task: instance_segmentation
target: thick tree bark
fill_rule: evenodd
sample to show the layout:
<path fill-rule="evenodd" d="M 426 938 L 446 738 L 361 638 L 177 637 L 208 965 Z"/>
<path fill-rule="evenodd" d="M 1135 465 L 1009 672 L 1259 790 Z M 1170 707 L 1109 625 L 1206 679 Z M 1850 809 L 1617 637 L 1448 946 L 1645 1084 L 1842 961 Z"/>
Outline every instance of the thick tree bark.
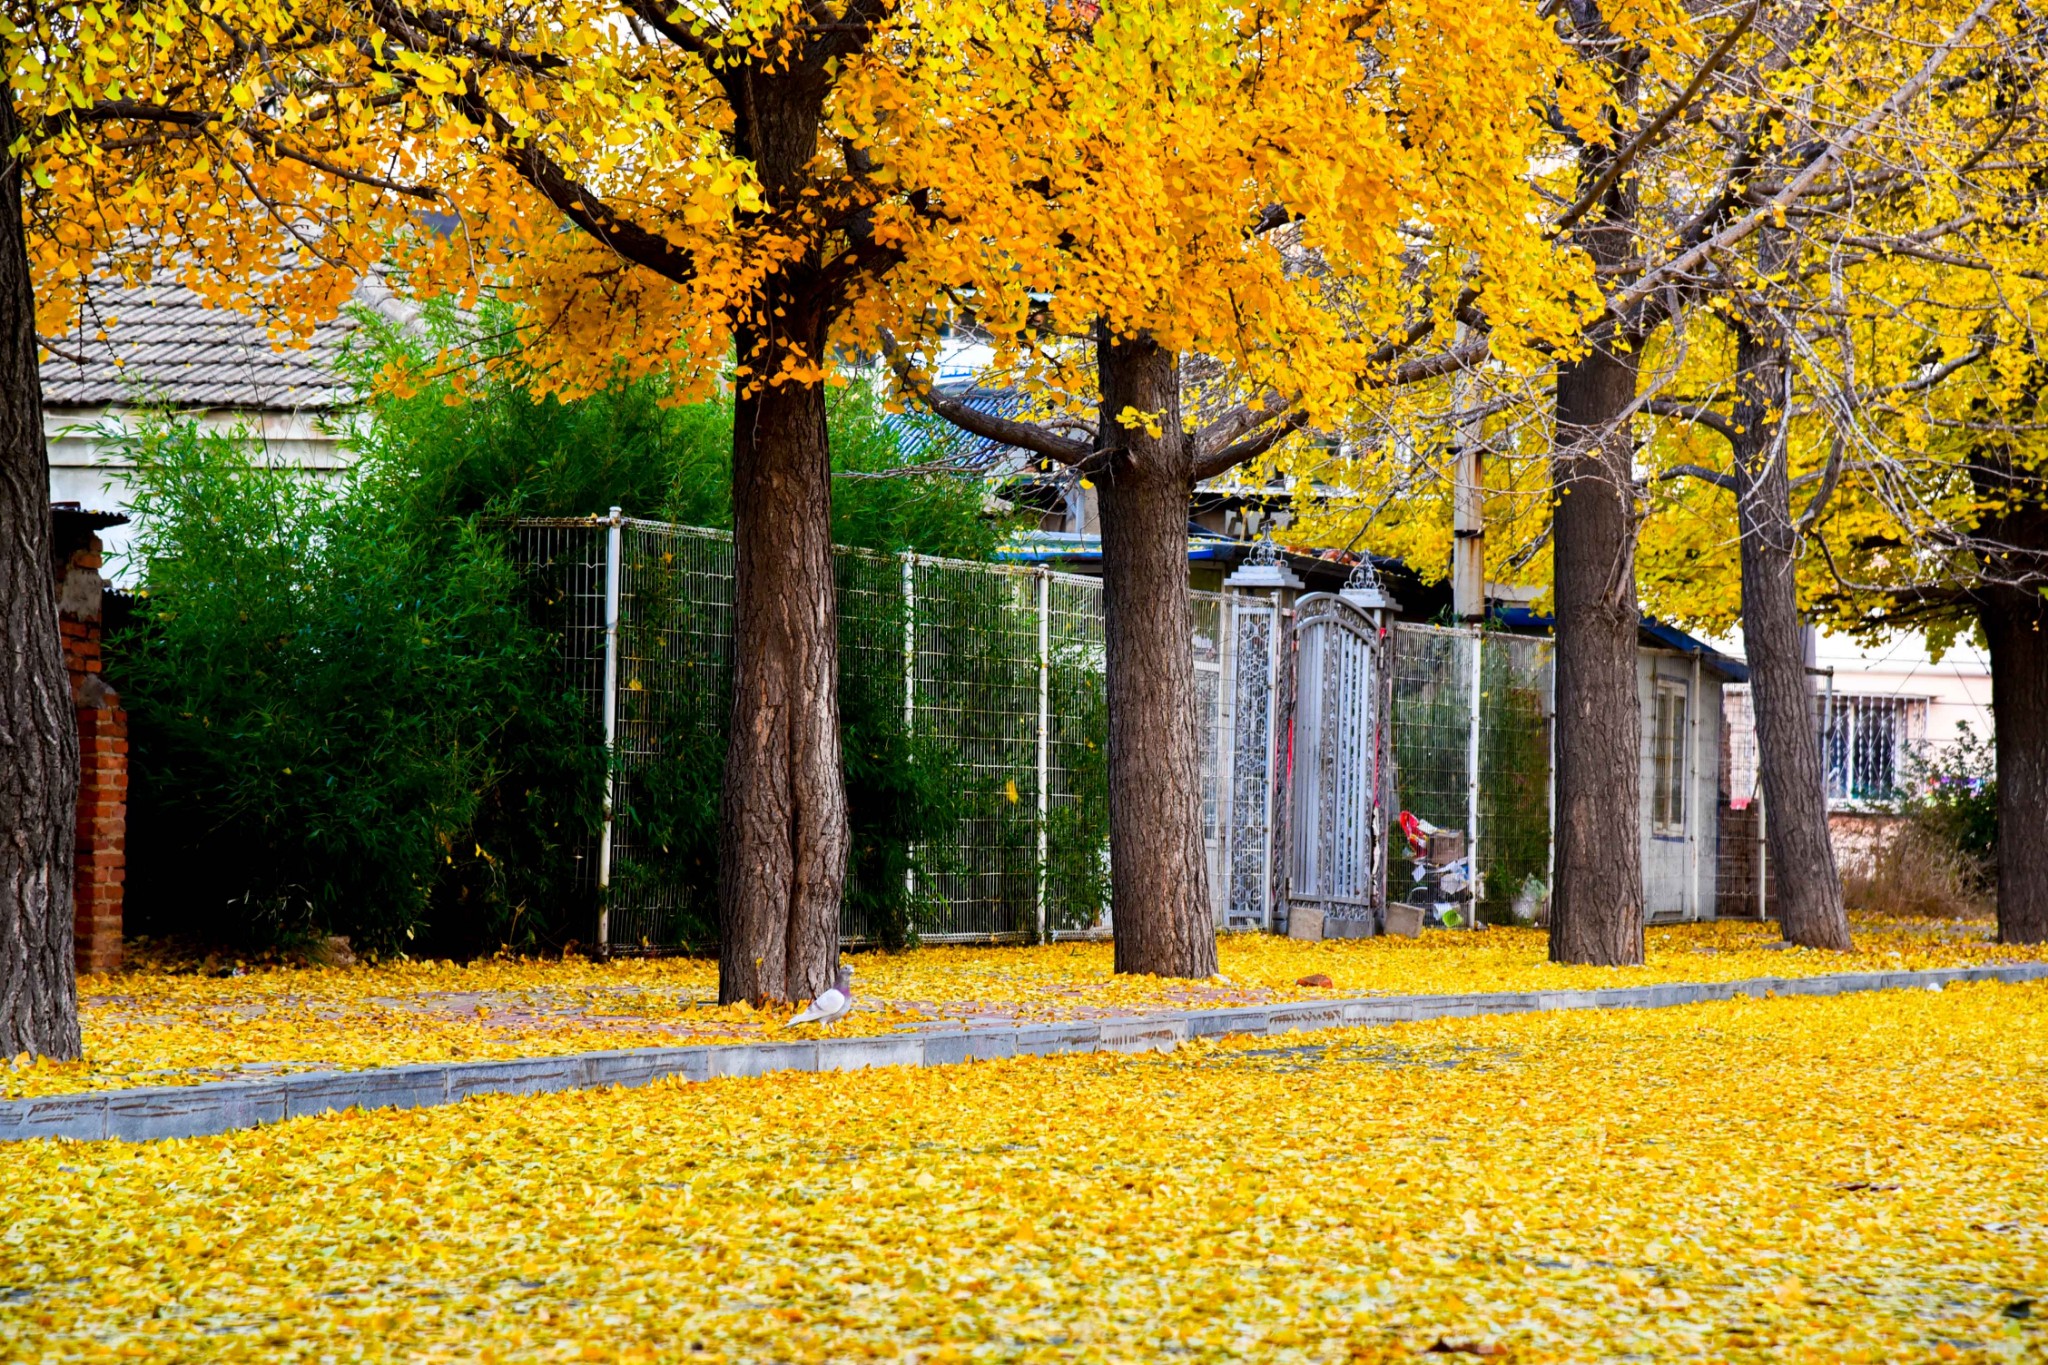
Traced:
<path fill-rule="evenodd" d="M 1773 873 L 1783 939 L 1806 947 L 1848 952 L 1853 946 L 1829 832 L 1824 771 L 1813 718 L 1812 695 L 1801 644 L 1796 575 L 1798 533 L 1792 517 L 1789 477 L 1782 440 L 1786 373 L 1784 341 L 1768 319 L 1737 319 L 1737 400 L 1733 408 L 1733 456 L 1742 579 L 1742 622 L 1749 661 L 1765 801 L 1768 863 Z"/>
<path fill-rule="evenodd" d="M 1997 788 L 1997 918 L 2001 943 L 2048 943 L 2048 598 L 2048 478 L 2007 439 L 1987 439 L 1972 454 L 1967 467 L 1975 493 L 1990 511 L 1978 528 L 1980 582 L 1970 597 L 1990 653 Z M 2038 388 L 2033 402 L 2013 405 L 2020 412 L 2038 406 Z"/>
<path fill-rule="evenodd" d="M 1634 577 L 1636 521 L 1627 412 L 1638 386 L 1635 352 L 1602 335 L 1584 357 L 1565 363 L 1558 376 L 1553 519 L 1557 726 L 1555 871 L 1549 946 L 1552 961 L 1620 966 L 1643 961 L 1644 943 L 1639 803 L 1642 732 L 1637 675 L 1637 640 L 1640 616 Z"/>
<path fill-rule="evenodd" d="M 6 155 L 19 132 L 10 95 L 0 99 L 0 641 L 7 661 L 0 682 L 0 1058 L 29 1054 L 67 1061 L 81 1056 L 74 968 L 72 887 L 75 807 L 79 768 L 76 722 L 60 645 L 50 548 L 49 476 L 41 406 L 33 286 L 25 240 L 19 165 Z"/>
<path fill-rule="evenodd" d="M 1122 972 L 1203 978 L 1216 972 L 1215 934 L 1201 824 L 1200 758 L 1195 712 L 1187 554 L 1187 518 L 1193 471 L 1193 446 L 1180 417 L 1178 357 L 1149 340 L 1103 337 L 1098 348 L 1106 468 L 1098 473 L 1103 554 L 1109 757 L 1109 804 L 1115 970 Z M 1160 434 L 1114 420 L 1127 407 L 1154 415 Z"/>
<path fill-rule="evenodd" d="M 733 488 L 735 562 L 733 710 L 722 804 L 720 891 L 720 997 L 722 1002 L 808 1000 L 832 985 L 839 950 L 838 921 L 850 843 L 839 734 L 836 606 L 831 541 L 831 483 L 824 386 L 814 382 L 773 382 L 787 360 L 823 364 L 833 301 L 822 297 L 820 263 L 813 257 L 793 262 L 769 276 L 735 333 L 741 373 L 735 410 Z M 770 204 L 782 212 L 800 212 L 829 80 L 802 64 L 795 73 L 734 75 L 734 104 L 744 112 L 735 140 L 753 160 Z"/>
<path fill-rule="evenodd" d="M 2048 942 L 2048 606 L 2037 588 L 1989 587 L 1978 591 L 1978 618 L 1989 646 L 1993 691 L 1993 719 L 1997 772 L 1997 913 L 2000 942 L 2031 945 Z"/>

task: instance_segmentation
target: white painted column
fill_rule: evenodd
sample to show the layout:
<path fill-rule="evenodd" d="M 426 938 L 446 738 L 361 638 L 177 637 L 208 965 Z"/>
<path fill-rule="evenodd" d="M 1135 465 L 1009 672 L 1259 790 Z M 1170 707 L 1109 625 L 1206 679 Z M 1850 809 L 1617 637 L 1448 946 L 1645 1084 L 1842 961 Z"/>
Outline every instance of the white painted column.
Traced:
<path fill-rule="evenodd" d="M 611 880 L 616 782 L 617 701 L 619 677 L 619 636 L 622 559 L 622 508 L 615 506 L 609 509 L 606 538 L 605 631 L 602 718 L 607 768 L 602 807 L 602 823 L 597 875 L 599 897 L 597 944 L 600 955 L 609 950 L 609 914 L 608 893 Z"/>

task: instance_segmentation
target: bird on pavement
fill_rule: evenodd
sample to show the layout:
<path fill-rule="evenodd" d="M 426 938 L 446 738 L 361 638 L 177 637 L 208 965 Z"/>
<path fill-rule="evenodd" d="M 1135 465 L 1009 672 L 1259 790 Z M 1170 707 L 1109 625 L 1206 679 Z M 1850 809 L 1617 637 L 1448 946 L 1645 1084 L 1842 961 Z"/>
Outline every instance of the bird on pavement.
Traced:
<path fill-rule="evenodd" d="M 853 968 L 843 964 L 838 967 L 835 985 L 820 994 L 808 1007 L 791 1019 L 786 1027 L 792 1027 L 811 1022 L 829 1026 L 850 1012 L 853 1002 Z"/>

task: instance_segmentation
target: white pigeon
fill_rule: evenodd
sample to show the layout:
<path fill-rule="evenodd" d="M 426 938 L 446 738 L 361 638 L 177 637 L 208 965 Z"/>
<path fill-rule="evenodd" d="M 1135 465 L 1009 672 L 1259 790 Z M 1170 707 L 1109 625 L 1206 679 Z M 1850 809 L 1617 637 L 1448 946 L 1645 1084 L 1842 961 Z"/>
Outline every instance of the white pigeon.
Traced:
<path fill-rule="evenodd" d="M 837 971 L 835 986 L 821 993 L 808 1007 L 791 1019 L 786 1028 L 808 1023 L 816 1023 L 829 1026 L 850 1012 L 853 1002 L 852 978 L 853 972 L 852 966 L 841 964 Z"/>

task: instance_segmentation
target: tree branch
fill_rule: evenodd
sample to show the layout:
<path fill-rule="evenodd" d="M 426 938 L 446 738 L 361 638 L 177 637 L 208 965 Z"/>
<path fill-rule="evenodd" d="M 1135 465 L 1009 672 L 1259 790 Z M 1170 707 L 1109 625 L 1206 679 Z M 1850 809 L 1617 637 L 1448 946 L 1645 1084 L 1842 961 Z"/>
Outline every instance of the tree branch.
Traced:
<path fill-rule="evenodd" d="M 1261 405 L 1255 408 L 1250 400 L 1232 405 L 1205 426 L 1194 436 L 1194 447 L 1198 462 L 1232 443 L 1261 425 L 1279 418 L 1292 407 L 1294 401 L 1270 390 L 1261 396 Z"/>
<path fill-rule="evenodd" d="M 447 45 L 494 63 L 537 74 L 559 71 L 571 66 L 568 59 L 551 54 L 535 54 L 492 43 L 483 38 L 464 35 L 456 17 L 442 12 L 408 9 L 390 0 L 373 0 L 372 7 L 379 21 L 399 34 L 409 47 L 423 51 L 429 46 L 420 41 L 421 35 L 429 35 Z"/>
<path fill-rule="evenodd" d="M 618 215 L 594 192 L 578 183 L 534 143 L 521 140 L 517 131 L 489 103 L 471 72 L 461 95 L 452 97 L 452 103 L 497 143 L 509 164 L 573 223 L 625 260 L 678 283 L 687 283 L 695 274 L 695 257 L 663 236 Z"/>
<path fill-rule="evenodd" d="M 697 33 L 687 26 L 676 22 L 668 16 L 669 5 L 662 0 L 626 0 L 629 10 L 672 43 L 704 61 L 708 67 L 719 54 L 720 44 Z"/>
<path fill-rule="evenodd" d="M 1095 453 L 1091 444 L 1060 436 L 1037 424 L 1018 421 L 977 409 L 968 403 L 941 394 L 911 366 L 910 358 L 893 336 L 885 330 L 879 335 L 886 361 L 903 387 L 928 409 L 956 427 L 980 437 L 1030 451 L 1066 466 L 1078 466 Z"/>
<path fill-rule="evenodd" d="M 1213 478 L 1265 453 L 1290 434 L 1307 425 L 1307 415 L 1296 409 L 1271 422 L 1262 430 L 1204 456 L 1198 452 L 1194 464 L 1193 479 L 1198 482 Z"/>
<path fill-rule="evenodd" d="M 1658 481 L 1666 481 L 1682 478 L 1691 478 L 1711 485 L 1733 494 L 1737 492 L 1737 485 L 1732 474 L 1716 471 L 1688 463 L 1668 467 L 1657 474 Z"/>
<path fill-rule="evenodd" d="M 1641 410 L 1657 416 L 1669 417 L 1709 428 L 1720 435 L 1732 445 L 1736 444 L 1738 433 L 1732 423 L 1725 416 L 1702 404 L 1689 404 L 1672 400 L 1651 398 L 1642 403 Z"/>
<path fill-rule="evenodd" d="M 1600 177 L 1562 214 L 1553 227 L 1553 232 L 1565 231 L 1602 199 L 1640 155 L 1660 137 L 1664 129 L 1697 98 L 1709 78 L 1731 54 L 1736 44 L 1752 25 L 1761 8 L 1762 0 L 1754 0 L 1739 21 L 1708 56 L 1680 96 L 1638 131 L 1637 135 L 1612 158 Z"/>
<path fill-rule="evenodd" d="M 1692 271 L 1715 253 L 1734 247 L 1799 199 L 1882 121 L 1892 116 L 1919 93 L 1989 13 L 1996 0 L 1981 0 L 1938 49 L 1931 53 L 1911 79 L 1839 137 L 1834 140 L 1763 205 L 1640 279 L 1610 304 L 1607 314 L 1618 317 L 1642 303 L 1668 284 Z"/>

